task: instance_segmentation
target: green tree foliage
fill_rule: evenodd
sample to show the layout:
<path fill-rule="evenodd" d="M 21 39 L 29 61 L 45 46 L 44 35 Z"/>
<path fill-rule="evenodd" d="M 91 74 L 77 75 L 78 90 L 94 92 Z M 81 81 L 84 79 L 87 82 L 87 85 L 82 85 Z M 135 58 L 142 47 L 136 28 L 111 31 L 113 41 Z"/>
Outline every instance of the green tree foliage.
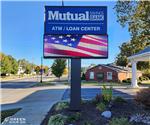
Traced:
<path fill-rule="evenodd" d="M 26 66 L 25 74 L 26 72 L 26 74 L 30 74 L 32 70 L 32 64 L 28 63 Z"/>
<path fill-rule="evenodd" d="M 49 67 L 48 66 L 44 66 L 44 73 L 47 74 L 49 69 Z"/>
<path fill-rule="evenodd" d="M 52 72 L 57 78 L 58 76 L 59 80 L 62 75 L 66 67 L 66 60 L 64 59 L 55 59 L 53 64 L 51 68 L 52 70 Z"/>
<path fill-rule="evenodd" d="M 124 27 L 124 26 L 128 25 L 128 29 L 131 35 L 131 41 L 127 43 L 123 43 L 120 47 L 120 53 L 117 57 L 116 62 L 118 65 L 125 66 L 127 65 L 127 57 L 138 52 L 146 47 L 150 45 L 150 15 L 149 17 L 150 11 L 150 1 L 120 1 L 120 0 L 116 2 L 116 4 L 114 8 L 116 12 L 117 17 L 117 21 L 121 24 L 120 25 Z M 138 68 L 141 69 L 146 68 L 150 65 L 149 64 L 148 62 L 142 62 L 138 63 Z"/>
<path fill-rule="evenodd" d="M 10 62 L 11 66 L 11 72 L 9 73 L 13 74 L 17 74 L 18 70 L 18 64 L 16 59 L 9 55 L 8 58 Z"/>
<path fill-rule="evenodd" d="M 40 70 L 40 66 L 36 66 L 35 69 L 36 74 L 39 74 Z"/>
<path fill-rule="evenodd" d="M 17 74 L 18 70 L 18 67 L 22 67 L 22 68 L 25 72 L 26 74 L 30 74 L 34 69 L 37 74 L 40 72 L 40 67 L 32 63 L 31 63 L 28 61 L 24 59 L 21 59 L 17 61 L 15 58 L 9 55 L 5 55 L 4 53 L 0 53 L 0 59 L 1 65 L 0 70 L 0 74 L 5 76 L 7 74 Z M 49 72 L 48 71 L 48 67 L 47 66 L 43 66 L 44 68 L 45 73 Z"/>
<path fill-rule="evenodd" d="M 81 81 L 82 80 L 86 80 L 86 76 L 85 73 L 82 73 Z"/>
<path fill-rule="evenodd" d="M 116 58 L 116 64 L 120 66 L 126 66 L 128 63 L 127 56 L 121 55 L 123 54 L 118 54 L 118 56 Z"/>
<path fill-rule="evenodd" d="M 2 53 L 0 53 L 1 58 L 0 56 L 1 64 L 1 68 L 0 73 L 1 75 L 12 74 L 16 74 L 18 70 L 18 64 L 16 59 L 9 55 L 8 56 Z"/>
<path fill-rule="evenodd" d="M 0 74 L 3 75 L 10 74 L 11 72 L 11 67 L 12 69 L 11 63 L 8 57 L 9 56 L 4 55 L 6 54 L 0 53 L 0 59 L 1 63 Z"/>

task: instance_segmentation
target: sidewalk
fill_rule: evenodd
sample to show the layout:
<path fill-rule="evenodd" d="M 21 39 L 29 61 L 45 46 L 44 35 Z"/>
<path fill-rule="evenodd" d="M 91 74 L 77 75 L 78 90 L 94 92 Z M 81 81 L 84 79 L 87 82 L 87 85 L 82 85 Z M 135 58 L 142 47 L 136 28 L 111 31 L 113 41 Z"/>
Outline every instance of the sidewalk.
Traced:
<path fill-rule="evenodd" d="M 42 87 L 32 88 L 35 89 L 33 93 L 33 91 L 28 95 L 22 99 L 20 101 L 18 98 L 16 103 L 7 104 L 9 103 L 7 101 L 5 105 L 4 103 L 2 106 L 2 110 L 6 109 L 17 108 L 23 108 L 14 115 L 9 118 L 9 121 L 6 121 L 2 124 L 5 125 L 40 125 L 40 124 L 45 117 L 47 113 L 53 105 L 54 104 L 59 101 L 60 101 L 64 92 L 67 87 L 68 86 L 58 85 L 60 86 L 48 87 Z M 10 123 L 14 121 L 16 123 Z M 20 120 L 15 120 L 18 118 Z M 20 123 L 17 123 L 18 122 Z"/>

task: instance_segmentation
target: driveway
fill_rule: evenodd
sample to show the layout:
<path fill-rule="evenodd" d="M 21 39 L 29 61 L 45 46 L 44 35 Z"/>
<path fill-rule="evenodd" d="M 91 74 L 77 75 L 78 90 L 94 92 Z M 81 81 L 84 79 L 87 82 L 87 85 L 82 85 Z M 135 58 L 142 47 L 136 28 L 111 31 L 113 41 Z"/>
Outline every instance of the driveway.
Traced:
<path fill-rule="evenodd" d="M 133 99 L 136 94 L 140 89 L 134 89 L 130 88 L 127 86 L 114 86 L 113 89 L 113 97 L 120 96 L 125 99 Z M 103 87 L 99 86 L 101 87 L 97 86 L 82 86 L 81 93 L 81 95 L 82 99 L 86 100 L 90 100 L 95 98 L 96 95 L 101 93 L 101 88 Z M 62 98 L 62 100 L 67 100 L 71 97 L 69 97 L 70 93 L 70 89 L 69 88 L 67 89 L 66 90 Z M 146 87 L 140 87 L 143 88 L 148 88 Z"/>
<path fill-rule="evenodd" d="M 9 88 L 1 89 L 2 96 L 1 97 L 1 106 L 2 110 L 10 109 L 15 108 L 23 108 L 19 111 L 13 116 L 9 118 L 9 121 L 5 121 L 4 124 L 5 125 L 12 125 L 12 120 L 15 122 L 14 120 L 21 118 L 23 118 L 24 122 L 25 122 L 23 125 L 40 125 L 40 124 L 49 110 L 50 110 L 51 106 L 58 101 L 60 101 L 64 92 L 67 87 L 68 86 L 60 85 L 56 85 L 58 86 L 44 87 L 25 88 L 17 89 Z M 22 123 L 21 122 L 23 121 L 15 121 L 20 123 L 20 125 L 22 125 Z M 13 122 L 13 125 L 19 125 L 18 123 L 14 124 Z"/>

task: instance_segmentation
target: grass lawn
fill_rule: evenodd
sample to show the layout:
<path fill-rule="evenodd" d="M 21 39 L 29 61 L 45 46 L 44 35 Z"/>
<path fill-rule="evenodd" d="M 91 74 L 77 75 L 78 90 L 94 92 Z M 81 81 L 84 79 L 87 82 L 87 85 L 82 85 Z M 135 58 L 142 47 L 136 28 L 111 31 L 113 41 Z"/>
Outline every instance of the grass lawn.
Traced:
<path fill-rule="evenodd" d="M 1 112 L 1 124 L 4 120 L 4 119 L 8 117 L 13 115 L 20 110 L 21 110 L 21 108 L 17 108 L 15 109 L 5 110 Z"/>
<path fill-rule="evenodd" d="M 27 78 L 34 77 L 34 75 L 11 75 L 9 76 L 1 76 L 0 80 L 3 81 L 11 80 L 20 79 Z"/>
<path fill-rule="evenodd" d="M 40 82 L 32 86 L 32 87 L 45 86 L 54 86 L 55 84 L 51 82 L 47 81 L 49 82 L 41 82 L 43 83 Z"/>
<path fill-rule="evenodd" d="M 102 83 L 95 81 L 82 81 L 81 84 L 83 86 L 91 86 L 89 85 L 98 86 L 104 86 L 102 85 L 111 86 L 122 86 L 131 85 L 131 83 L 124 83 L 110 82 L 100 82 Z M 56 84 L 50 81 L 47 81 L 45 82 L 40 83 L 40 82 L 32 86 L 32 87 L 45 86 L 53 86 Z M 138 85 L 150 85 L 150 79 L 149 81 L 145 81 Z M 63 82 L 60 84 L 65 85 L 69 85 L 71 84 L 67 82 Z"/>
<path fill-rule="evenodd" d="M 105 85 L 108 86 L 112 86 L 110 85 L 115 86 L 119 86 L 130 85 L 130 83 L 120 83 L 106 82 L 102 82 L 102 83 L 94 81 L 85 81 L 80 84 L 82 85 L 90 85 L 101 86 Z"/>

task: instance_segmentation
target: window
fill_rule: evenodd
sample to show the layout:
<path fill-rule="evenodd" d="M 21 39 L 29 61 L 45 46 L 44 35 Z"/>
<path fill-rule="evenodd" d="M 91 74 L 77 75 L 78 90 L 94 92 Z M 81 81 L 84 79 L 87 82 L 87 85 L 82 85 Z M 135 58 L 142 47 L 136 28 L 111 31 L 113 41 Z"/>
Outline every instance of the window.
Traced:
<path fill-rule="evenodd" d="M 112 80 L 112 72 L 107 72 L 107 80 Z"/>
<path fill-rule="evenodd" d="M 104 73 L 100 72 L 98 73 L 97 74 L 97 80 L 99 81 L 103 81 L 104 79 Z"/>
<path fill-rule="evenodd" d="M 94 79 L 94 72 L 90 72 L 90 79 Z"/>

